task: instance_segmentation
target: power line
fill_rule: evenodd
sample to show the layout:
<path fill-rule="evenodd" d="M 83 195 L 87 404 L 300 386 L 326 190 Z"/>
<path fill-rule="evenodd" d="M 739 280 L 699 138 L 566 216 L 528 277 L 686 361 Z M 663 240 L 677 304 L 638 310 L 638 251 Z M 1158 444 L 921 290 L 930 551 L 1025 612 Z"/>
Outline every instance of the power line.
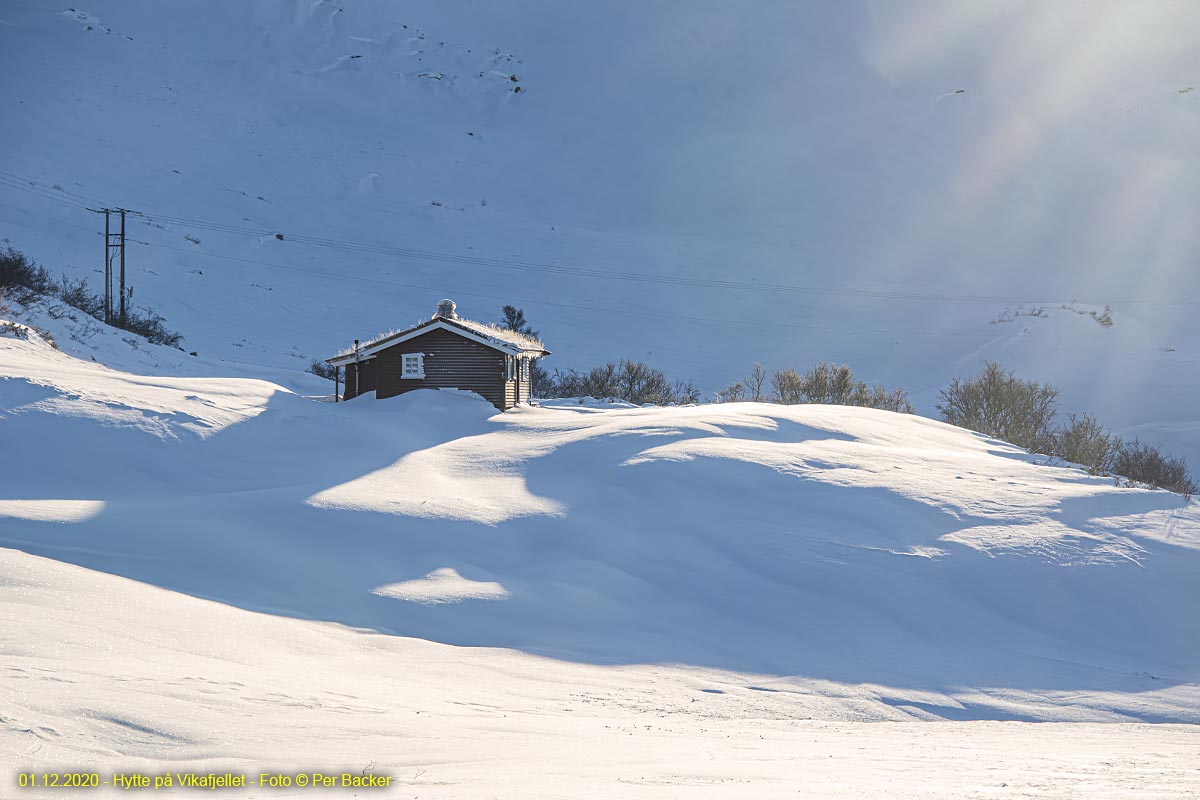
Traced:
<path fill-rule="evenodd" d="M 474 291 L 450 290 L 445 286 L 430 286 L 380 278 L 374 278 L 353 274 L 345 274 L 224 254 L 209 249 L 202 253 L 192 250 L 173 246 L 130 239 L 146 246 L 185 254 L 194 257 L 211 258 L 321 276 L 341 280 L 350 280 L 379 285 L 435 292 L 451 291 L 456 295 L 489 299 L 510 303 L 515 302 L 531 306 L 544 306 L 603 313 L 631 317 L 645 317 L 643 313 L 633 312 L 626 309 L 602 307 L 573 303 L 495 295 Z M 657 318 L 713 325 L 731 325 L 778 328 L 839 333 L 846 333 L 844 328 L 793 323 L 770 318 L 732 319 L 655 312 Z M 953 338 L 969 338 L 992 340 L 1000 338 L 991 334 L 961 331 L 936 331 L 856 328 L 852 333 L 859 334 L 905 336 L 912 335 Z M 65 224 L 72 224 L 59 219 L 40 214 L 38 215 Z M 20 207 L 0 203 L 23 211 Z M 1080 339 L 1084 337 L 1059 337 Z M 75 225 L 84 230 L 92 230 Z M 1189 339 L 1195 337 L 1175 337 Z M 1159 338 L 1144 336 L 1140 338 Z"/>
<path fill-rule="evenodd" d="M 79 229 L 95 235 L 103 235 L 97 233 L 94 228 L 81 225 L 42 213 L 33 211 L 27 208 L 6 203 L 0 202 L 0 207 L 4 207 L 9 208 L 56 222 L 62 225 Z"/>
<path fill-rule="evenodd" d="M 148 225 L 155 223 L 257 238 L 274 237 L 283 241 L 375 255 L 385 255 L 445 263 L 455 263 L 568 276 L 692 287 L 830 296 L 842 298 L 909 301 L 1002 303 L 1031 305 L 1081 301 L 1076 298 L 1052 298 L 1036 299 L 996 296 L 952 295 L 881 290 L 824 288 L 792 285 L 636 273 L 448 253 L 376 243 L 304 235 L 157 213 L 140 213 L 139 218 Z M 86 208 L 52 194 L 57 192 L 83 200 L 86 196 L 52 187 L 0 170 L 0 185 L 18 189 L 73 207 Z M 1110 300 L 1106 302 L 1173 306 L 1194 305 L 1197 301 L 1163 301 L 1132 299 Z"/>
<path fill-rule="evenodd" d="M 217 253 L 209 251 L 203 256 L 328 277 L 340 280 L 353 280 L 367 283 L 436 292 L 451 291 L 444 286 L 430 286 L 350 274 L 343 274 Z M 840 330 L 834 327 L 807 325 L 772 320 L 750 319 L 725 319 L 662 313 L 655 313 L 657 318 L 712 324 L 765 326 L 833 332 Z M 526 305 L 537 305 L 599 312 L 624 316 L 645 317 L 641 313 L 620 309 L 544 300 L 533 300 L 454 289 L 451 293 L 458 295 L 491 299 L 507 302 L 519 302 Z M 895 331 L 856 329 L 858 333 L 875 333 L 882 334 L 944 336 L 955 337 L 964 336 L 990 339 L 994 337 L 975 333 L 914 331 Z M 149 246 L 193 255 L 197 255 L 196 251 L 160 244 L 152 244 Z"/>
<path fill-rule="evenodd" d="M 1066 302 L 1086 302 L 1073 298 L 1050 298 L 1036 299 L 996 296 L 964 296 L 879 290 L 822 288 L 791 285 L 622 272 L 583 267 L 576 267 L 457 254 L 450 254 L 381 244 L 332 239 L 235 226 L 186 218 L 147 213 L 143 218 L 161 223 L 260 238 L 273 236 L 284 241 L 373 254 L 404 257 L 437 262 L 479 265 L 507 269 L 547 273 L 568 276 L 694 287 L 832 296 L 845 298 L 945 302 L 969 302 L 1023 304 L 1050 304 Z M 1107 301 L 1135 304 L 1192 305 L 1193 301 L 1161 301 L 1124 299 Z"/>
<path fill-rule="evenodd" d="M 493 299 L 508 303 L 518 302 L 524 305 L 557 307 L 566 309 L 592 311 L 623 316 L 645 318 L 646 314 L 625 309 L 601 307 L 572 303 L 502 296 L 470 291 L 450 290 L 445 286 L 430 286 L 350 274 L 343 274 L 217 253 L 210 250 L 202 255 L 207 258 L 215 258 L 328 277 L 340 280 L 353 280 L 368 283 L 434 292 L 450 291 L 456 295 Z M 656 318 L 706 324 L 769 327 L 838 333 L 846 333 L 844 328 L 793 323 L 770 318 L 731 319 L 662 313 L 655 311 Z M 996 340 L 997 335 L 974 332 L 855 328 L 853 334 L 890 335 L 904 336 L 913 335 L 952 338 L 975 338 L 985 340 Z M 149 246 L 197 256 L 196 251 L 160 244 L 150 244 Z M 1063 336 L 1058 338 L 1081 339 L 1086 337 Z M 1175 337 L 1185 339 L 1197 337 Z M 1141 336 L 1156 339 L 1160 337 Z"/>
<path fill-rule="evenodd" d="M 22 188 L 26 186 L 75 198 L 87 204 L 96 205 L 106 205 L 103 201 L 65 189 L 56 184 L 48 186 L 42 183 L 25 178 L 0 169 L 0 181 L 13 183 L 17 184 L 15 188 Z"/>

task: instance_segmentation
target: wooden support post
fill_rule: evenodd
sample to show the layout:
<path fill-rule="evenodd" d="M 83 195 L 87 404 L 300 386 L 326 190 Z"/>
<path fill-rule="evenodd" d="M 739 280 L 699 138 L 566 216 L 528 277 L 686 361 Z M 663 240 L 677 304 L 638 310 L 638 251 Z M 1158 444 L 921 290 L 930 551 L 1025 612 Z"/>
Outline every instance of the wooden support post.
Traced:
<path fill-rule="evenodd" d="M 119 288 L 120 292 L 119 303 L 119 310 L 120 326 L 124 328 L 127 320 L 126 311 L 125 251 L 126 245 L 125 223 L 126 209 L 120 209 L 120 251 Z"/>
<path fill-rule="evenodd" d="M 106 208 L 103 212 L 105 217 L 104 255 L 105 277 L 105 312 L 104 320 L 106 324 L 111 324 L 112 320 L 112 286 L 111 263 L 111 252 L 110 215 Z"/>

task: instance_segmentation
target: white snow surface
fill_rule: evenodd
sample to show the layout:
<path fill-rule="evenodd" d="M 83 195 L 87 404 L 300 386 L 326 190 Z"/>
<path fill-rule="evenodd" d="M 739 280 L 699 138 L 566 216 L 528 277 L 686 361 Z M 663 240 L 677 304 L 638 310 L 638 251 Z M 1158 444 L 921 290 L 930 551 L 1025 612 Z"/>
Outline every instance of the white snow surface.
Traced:
<path fill-rule="evenodd" d="M 1198 354 L 1200 350 L 1200 158 L 1200 78 L 1200 5 L 1166 0 L 1082 2 L 917 0 L 913 2 L 768 3 L 735 12 L 727 0 L 610 0 L 585 6 L 530 0 L 416 2 L 300 0 L 101 0 L 68 9 L 47 0 L 19 0 L 0 12 L 0 103 L 14 123 L 0 128 L 0 236 L 52 269 L 99 283 L 101 218 L 87 208 L 126 207 L 150 216 L 131 218 L 127 266 L 135 307 L 161 310 L 211 377 L 251 373 L 308 394 L 331 391 L 302 370 L 352 341 L 429 317 L 440 298 L 452 297 L 465 317 L 495 322 L 504 303 L 519 305 L 555 355 L 544 366 L 584 368 L 621 357 L 642 359 L 711 393 L 741 377 L 757 359 L 772 369 L 844 361 L 868 381 L 907 387 L 922 413 L 933 414 L 938 389 L 990 358 L 1063 389 L 1063 410 L 1094 413 L 1108 426 L 1161 444 L 1200 467 Z M 1089 316 L 1113 308 L 1110 329 Z"/>
<path fill-rule="evenodd" d="M 323 402 L 256 379 L 148 378 L 56 352 L 34 337 L 0 337 L 0 615 L 3 655 L 0 757 L 15 768 L 74 766 L 253 770 L 318 762 L 333 770 L 374 764 L 427 796 L 675 796 L 685 787 L 716 796 L 939 797 L 1070 794 L 1085 779 L 1093 797 L 1186 796 L 1200 787 L 1189 761 L 1200 720 L 1200 638 L 1194 577 L 1200 564 L 1200 504 L 1163 492 L 1121 487 L 931 419 L 866 409 L 748 404 L 639 408 L 561 402 L 502 414 L 468 393 L 421 391 L 382 401 Z"/>
<path fill-rule="evenodd" d="M 303 371 L 354 339 L 426 319 L 443 296 L 485 324 L 515 303 L 554 353 L 547 369 L 636 357 L 714 392 L 760 361 L 772 368 L 846 361 L 862 379 L 907 387 L 919 411 L 932 416 L 939 389 L 989 358 L 1062 389 L 1062 405 L 1200 464 L 1200 227 L 1200 5 L 1167 1 L 730 3 L 725 0 L 581 3 L 357 0 L 96 0 L 85 8 L 19 0 L 0 6 L 0 237 L 56 271 L 99 287 L 101 206 L 132 208 L 127 269 L 135 308 L 162 311 L 186 349 L 156 348 L 51 301 L 1 312 L 51 332 L 62 350 L 0 331 L 0 757 L 5 785 L 15 769 L 379 768 L 421 797 L 1197 797 L 1200 707 L 1200 505 L 1166 493 L 1122 487 L 928 419 L 858 409 L 743 404 L 654 409 L 586 397 L 500 415 L 475 397 L 446 392 L 329 404 L 331 385 Z"/>

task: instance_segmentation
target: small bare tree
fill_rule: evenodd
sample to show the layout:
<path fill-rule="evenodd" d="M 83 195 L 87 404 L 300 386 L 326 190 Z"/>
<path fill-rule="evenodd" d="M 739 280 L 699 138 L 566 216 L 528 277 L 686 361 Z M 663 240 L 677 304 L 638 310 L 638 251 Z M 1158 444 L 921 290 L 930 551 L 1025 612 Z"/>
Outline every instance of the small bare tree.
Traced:
<path fill-rule="evenodd" d="M 940 392 L 941 401 L 936 405 L 944 421 L 998 438 L 1034 452 L 1051 453 L 1054 439 L 1053 423 L 1057 408 L 1058 390 L 1051 385 L 1022 380 L 995 362 L 987 361 L 977 375 L 964 381 L 955 378 L 948 387 Z"/>
<path fill-rule="evenodd" d="M 755 362 L 750 372 L 740 384 L 744 387 L 746 399 L 752 402 L 761 402 L 767 400 L 764 391 L 767 379 L 767 371 L 761 363 Z"/>

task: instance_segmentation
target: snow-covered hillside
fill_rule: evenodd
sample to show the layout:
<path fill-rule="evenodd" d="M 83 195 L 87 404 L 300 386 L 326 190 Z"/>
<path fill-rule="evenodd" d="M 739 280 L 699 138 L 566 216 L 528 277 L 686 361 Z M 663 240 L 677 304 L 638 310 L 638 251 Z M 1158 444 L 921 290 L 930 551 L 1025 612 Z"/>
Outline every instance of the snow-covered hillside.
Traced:
<path fill-rule="evenodd" d="M 683 784 L 772 795 L 818 779 L 832 797 L 887 791 L 896 753 L 922 739 L 905 769 L 936 773 L 924 796 L 953 796 L 974 783 L 1059 791 L 1066 758 L 1095 780 L 1096 795 L 1195 788 L 1180 759 L 1195 728 L 1079 727 L 1067 753 L 1051 730 L 854 728 L 863 721 L 968 720 L 1191 723 L 1200 722 L 1200 646 L 1194 577 L 1200 562 L 1200 506 L 1165 492 L 1120 488 L 1072 469 L 1049 466 L 1009 446 L 928 419 L 866 409 L 740 404 L 659 409 L 563 404 L 500 413 L 474 396 L 439 391 L 331 405 L 261 380 L 155 377 L 124 372 L 54 351 L 33 335 L 0 338 L 0 537 L 5 700 L 0 747 L 7 764 L 162 764 L 255 769 L 266 761 L 355 762 L 363 756 L 439 796 L 473 796 L 494 782 L 527 796 L 562 796 L 631 782 L 629 796 L 666 796 Z M 947 767 L 964 744 L 992 754 L 986 775 Z M 1146 747 L 1155 753 L 1153 781 L 1131 756 Z M 850 756 L 863 747 L 889 751 L 879 762 Z"/>
<path fill-rule="evenodd" d="M 1200 724 L 1200 503 L 1165 492 L 1126 487 L 932 419 L 940 389 L 990 360 L 1061 388 L 1061 407 L 1200 463 L 1200 5 L 1166 0 L 773 3 L 508 0 L 88 0 L 84 7 L 14 0 L 0 4 L 0 243 L 100 290 L 104 207 L 130 208 L 127 270 L 135 309 L 160 311 L 185 348 L 156 347 L 47 298 L 0 297 L 0 761 L 6 798 L 17 770 L 379 771 L 419 797 L 1199 797 Z M 844 361 L 861 379 L 907 389 L 921 417 L 859 408 L 735 403 L 658 408 L 557 400 L 500 414 L 476 396 L 443 390 L 335 404 L 309 363 L 429 316 L 446 296 L 469 318 L 491 322 L 514 303 L 552 350 L 548 370 L 639 358 L 712 394 L 761 362 L 771 369 Z M 239 796 L 312 797 L 312 791 L 254 791 Z"/>
<path fill-rule="evenodd" d="M 455 644 L 497 646 L 587 663 L 680 663 L 788 677 L 803 686 L 879 684 L 853 713 L 876 719 L 900 715 L 1040 719 L 1200 721 L 1194 576 L 1200 544 L 1200 508 L 1171 493 L 1114 487 L 1073 469 L 1047 466 L 1011 447 L 931 420 L 865 409 L 737 404 L 668 409 L 601 409 L 573 404 L 498 414 L 477 397 L 422 392 L 383 402 L 321 403 L 256 380 L 151 378 L 124 373 L 48 350 L 37 341 L 0 340 L 5 452 L 22 454 L 3 464 L 4 544 L 227 604 Z"/>
<path fill-rule="evenodd" d="M 1182 3 L 913 3 L 765 4 L 734 11 L 727 2 L 565 4 L 522 0 L 501 3 L 272 0 L 253 2 L 99 0 L 85 8 L 22 0 L 0 10 L 0 103 L 11 112 L 0 136 L 0 236 L 54 268 L 99 280 L 101 219 L 85 209 L 121 205 L 149 215 L 132 221 L 129 265 L 135 304 L 157 307 L 220 376 L 250 365 L 279 383 L 353 339 L 414 322 L 448 294 L 473 318 L 494 319 L 503 303 L 521 304 L 556 354 L 549 366 L 583 366 L 621 356 L 639 357 L 713 392 L 759 360 L 774 368 L 844 360 L 865 378 L 908 387 L 926 414 L 944 383 L 993 355 L 1026 376 L 1062 385 L 1066 405 L 1200 461 L 1195 372 L 1200 342 L 1197 281 L 1200 106 L 1200 9 Z M 1085 312 L 1113 305 L 1112 329 L 1062 306 Z M 1049 313 L 998 323 L 1021 307 Z"/>

